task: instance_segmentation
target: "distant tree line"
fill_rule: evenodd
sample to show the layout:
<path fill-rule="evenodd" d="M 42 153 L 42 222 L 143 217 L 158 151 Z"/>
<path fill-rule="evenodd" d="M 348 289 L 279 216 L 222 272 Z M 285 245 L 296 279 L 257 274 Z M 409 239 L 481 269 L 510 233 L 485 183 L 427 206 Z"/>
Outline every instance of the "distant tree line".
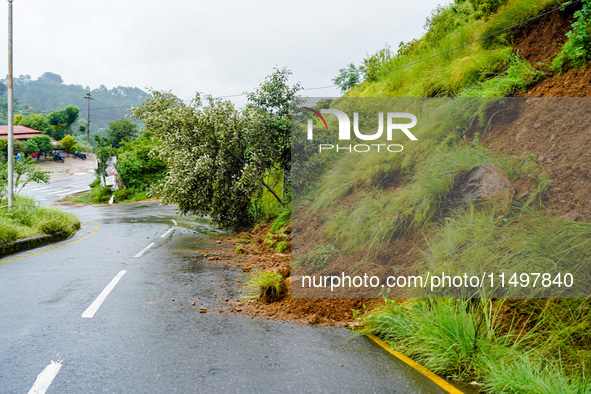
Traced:
<path fill-rule="evenodd" d="M 132 106 L 138 106 L 151 96 L 148 93 L 138 88 L 120 86 L 110 89 L 103 85 L 96 89 L 91 89 L 87 86 L 68 84 L 64 84 L 61 76 L 51 72 L 46 72 L 35 80 L 29 75 L 24 75 L 14 78 L 14 96 L 16 101 L 15 114 L 21 113 L 25 115 L 32 113 L 48 113 L 65 108 L 70 105 L 81 109 L 79 114 L 82 118 L 87 119 L 87 102 L 84 98 L 89 91 L 94 99 L 91 105 L 91 132 L 103 131 L 107 129 L 108 123 L 119 119 L 125 115 L 127 109 Z M 6 124 L 6 85 L 0 82 L 0 123 Z"/>

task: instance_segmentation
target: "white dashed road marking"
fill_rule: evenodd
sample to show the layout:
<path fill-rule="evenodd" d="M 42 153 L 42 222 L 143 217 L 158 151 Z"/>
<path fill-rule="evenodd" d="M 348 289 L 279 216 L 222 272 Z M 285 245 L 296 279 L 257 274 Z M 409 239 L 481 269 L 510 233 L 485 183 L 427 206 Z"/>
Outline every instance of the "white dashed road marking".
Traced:
<path fill-rule="evenodd" d="M 156 244 L 154 243 L 152 243 L 150 244 L 134 256 L 134 258 L 138 258 L 140 257 L 149 249 L 154 245 Z"/>
<path fill-rule="evenodd" d="M 123 270 L 117 274 L 99 295 L 95 300 L 82 314 L 82 318 L 92 318 L 102 304 L 115 286 L 127 271 Z"/>
<path fill-rule="evenodd" d="M 58 373 L 61 367 L 61 361 L 52 361 L 37 377 L 32 387 L 29 392 L 29 394 L 44 394 L 47 390 Z"/>
<path fill-rule="evenodd" d="M 161 234 L 161 238 L 165 238 L 167 236 L 173 231 L 174 231 L 174 228 L 170 228 L 170 229 L 166 231 L 162 236 Z"/>

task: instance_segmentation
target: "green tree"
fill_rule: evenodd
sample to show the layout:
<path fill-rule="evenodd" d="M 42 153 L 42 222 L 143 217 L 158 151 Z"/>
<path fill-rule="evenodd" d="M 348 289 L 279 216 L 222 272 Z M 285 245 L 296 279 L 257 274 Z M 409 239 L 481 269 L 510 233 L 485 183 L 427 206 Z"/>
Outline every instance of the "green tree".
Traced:
<path fill-rule="evenodd" d="M 61 84 L 63 83 L 63 80 L 61 76 L 57 74 L 50 72 L 45 72 L 45 73 L 41 75 L 38 79 L 38 81 L 46 81 L 54 83 Z"/>
<path fill-rule="evenodd" d="M 263 154 L 260 159 L 264 161 L 264 166 L 269 169 L 278 166 L 283 170 L 283 176 L 284 196 L 287 196 L 291 178 L 291 112 L 297 104 L 297 92 L 302 89 L 300 83 L 296 83 L 292 86 L 288 84 L 291 73 L 287 68 L 277 69 L 267 77 L 255 91 L 247 94 L 248 102 L 248 108 L 256 110 L 264 114 L 266 119 L 265 126 L 265 133 L 269 138 L 249 141 L 253 148 L 259 149 Z"/>
<path fill-rule="evenodd" d="M 40 150 L 36 142 L 36 141 L 31 138 L 32 139 L 28 139 L 25 143 L 25 146 L 26 152 L 32 153 L 35 152 L 35 153 L 40 151 Z"/>
<path fill-rule="evenodd" d="M 133 115 L 144 123 L 146 130 L 154 136 L 156 143 L 152 153 L 166 164 L 168 176 L 152 188 L 153 194 L 160 197 L 164 203 L 176 203 L 181 212 L 208 215 L 218 224 L 236 226 L 250 222 L 252 218 L 251 204 L 264 186 L 266 151 L 260 147 L 274 143 L 266 128 L 267 119 L 260 112 L 248 108 L 240 112 L 230 102 L 208 98 L 203 102 L 199 95 L 189 106 L 173 95 L 157 91 L 142 106 L 133 110 Z"/>
<path fill-rule="evenodd" d="M 334 84 L 340 87 L 341 93 L 345 93 L 356 85 L 360 82 L 360 70 L 352 63 L 345 68 L 339 69 L 339 75 L 332 80 Z"/>
<path fill-rule="evenodd" d="M 121 143 L 125 141 L 130 141 L 137 138 L 137 125 L 126 118 L 122 118 L 115 121 L 109 123 L 109 127 L 106 131 L 111 146 L 116 148 L 120 147 Z"/>
<path fill-rule="evenodd" d="M 136 192 L 141 192 L 148 191 L 151 186 L 161 181 L 164 177 L 166 173 L 166 165 L 164 161 L 160 159 L 150 156 L 150 152 L 156 147 L 156 142 L 152 136 L 148 134 L 144 134 L 134 141 L 123 142 L 117 152 L 117 168 L 120 176 L 125 187 Z"/>
<path fill-rule="evenodd" d="M 76 141 L 72 135 L 69 134 L 65 136 L 60 142 L 64 147 L 68 153 L 68 154 L 72 152 L 72 148 L 76 145 Z"/>
<path fill-rule="evenodd" d="M 13 125 L 19 125 L 23 118 L 23 115 L 21 114 L 19 114 L 15 116 L 13 121 Z"/>
<path fill-rule="evenodd" d="M 50 171 L 42 171 L 39 167 L 35 165 L 35 160 L 29 157 L 27 157 L 20 160 L 15 160 L 13 169 L 14 173 L 14 187 L 15 195 L 18 195 L 27 182 L 44 183 L 48 183 Z M 6 160 L 2 160 L 0 163 L 0 198 L 4 199 L 6 197 L 8 180 L 8 166 Z"/>
<path fill-rule="evenodd" d="M 363 65 L 359 67 L 361 71 L 364 75 L 364 79 L 374 81 L 376 77 L 381 71 L 382 66 L 392 59 L 393 55 L 390 47 L 387 43 L 383 48 L 379 50 L 374 54 L 363 59 Z"/>
<path fill-rule="evenodd" d="M 38 149 L 34 152 L 45 152 L 45 154 L 50 151 L 52 150 L 51 139 L 49 136 L 43 135 L 41 136 L 35 136 L 29 139 L 28 141 L 33 141 L 36 145 Z"/>
<path fill-rule="evenodd" d="M 33 129 L 41 131 L 45 131 L 49 126 L 49 125 L 45 117 L 41 114 L 31 114 L 24 117 L 20 120 L 19 124 Z"/>
<path fill-rule="evenodd" d="M 54 111 L 50 113 L 47 117 L 47 121 L 52 128 L 51 136 L 56 140 L 60 140 L 63 139 L 66 133 L 71 133 L 71 126 L 77 121 L 79 114 L 79 108 L 71 105 L 59 111 Z"/>

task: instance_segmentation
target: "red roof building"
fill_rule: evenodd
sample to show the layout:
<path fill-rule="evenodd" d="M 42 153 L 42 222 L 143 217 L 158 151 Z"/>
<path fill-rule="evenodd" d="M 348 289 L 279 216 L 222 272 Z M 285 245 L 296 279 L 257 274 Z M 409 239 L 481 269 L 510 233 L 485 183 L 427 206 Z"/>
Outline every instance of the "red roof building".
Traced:
<path fill-rule="evenodd" d="M 13 128 L 13 138 L 17 140 L 26 140 L 32 137 L 37 136 L 43 135 L 43 132 L 24 126 L 19 125 L 15 125 Z M 0 126 L 0 139 L 8 139 L 8 126 Z"/>

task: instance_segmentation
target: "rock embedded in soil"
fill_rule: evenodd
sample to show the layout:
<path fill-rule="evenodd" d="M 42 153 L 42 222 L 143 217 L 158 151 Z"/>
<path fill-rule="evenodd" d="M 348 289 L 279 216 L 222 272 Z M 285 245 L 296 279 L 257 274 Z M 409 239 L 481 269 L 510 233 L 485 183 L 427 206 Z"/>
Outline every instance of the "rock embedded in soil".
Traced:
<path fill-rule="evenodd" d="M 464 205 L 469 202 L 491 203 L 496 209 L 503 213 L 507 212 L 510 207 L 515 191 L 506 173 L 494 163 L 485 163 L 473 169 L 461 179 L 454 187 L 454 192 L 452 197 L 452 201 L 460 203 L 457 205 Z"/>

